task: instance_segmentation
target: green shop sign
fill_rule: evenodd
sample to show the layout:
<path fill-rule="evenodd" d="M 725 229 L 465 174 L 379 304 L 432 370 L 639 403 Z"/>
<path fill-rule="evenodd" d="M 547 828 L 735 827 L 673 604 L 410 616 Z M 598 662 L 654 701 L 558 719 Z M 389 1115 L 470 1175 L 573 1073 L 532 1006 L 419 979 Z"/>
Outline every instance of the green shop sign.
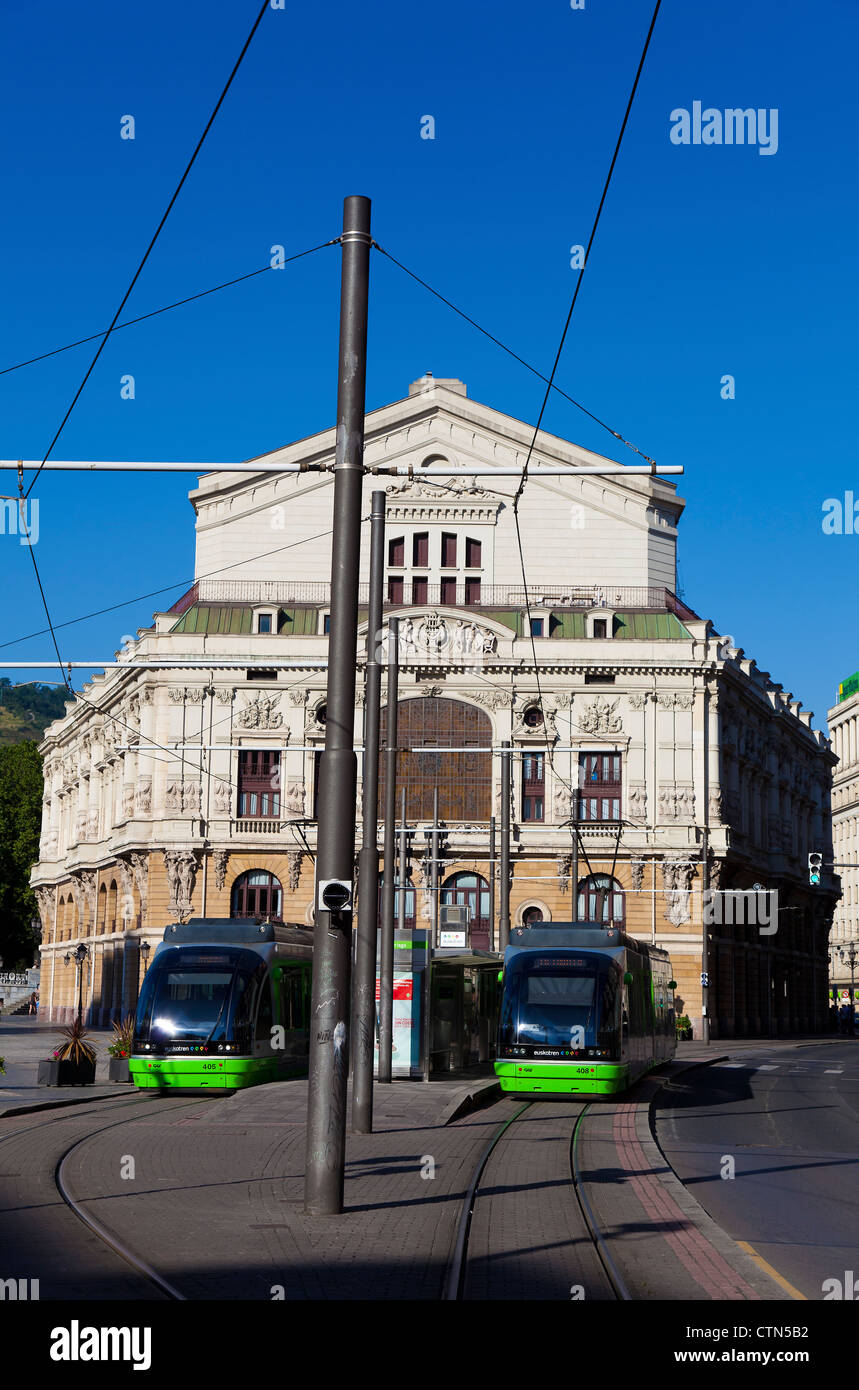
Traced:
<path fill-rule="evenodd" d="M 838 702 L 842 702 L 859 692 L 859 672 L 857 672 L 838 685 Z"/>

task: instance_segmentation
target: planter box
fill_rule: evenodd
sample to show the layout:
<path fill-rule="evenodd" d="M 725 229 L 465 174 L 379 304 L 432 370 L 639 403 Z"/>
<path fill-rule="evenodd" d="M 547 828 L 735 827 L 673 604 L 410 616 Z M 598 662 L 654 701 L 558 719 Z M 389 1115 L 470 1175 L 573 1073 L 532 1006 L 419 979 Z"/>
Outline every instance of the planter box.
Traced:
<path fill-rule="evenodd" d="M 121 1058 L 111 1057 L 109 1061 L 109 1082 L 130 1083 L 131 1081 L 129 1062 L 129 1058 Z"/>
<path fill-rule="evenodd" d="M 39 1062 L 38 1086 L 66 1086 L 93 1085 L 95 1081 L 95 1062 L 82 1061 L 78 1063 L 67 1060 L 47 1060 Z"/>

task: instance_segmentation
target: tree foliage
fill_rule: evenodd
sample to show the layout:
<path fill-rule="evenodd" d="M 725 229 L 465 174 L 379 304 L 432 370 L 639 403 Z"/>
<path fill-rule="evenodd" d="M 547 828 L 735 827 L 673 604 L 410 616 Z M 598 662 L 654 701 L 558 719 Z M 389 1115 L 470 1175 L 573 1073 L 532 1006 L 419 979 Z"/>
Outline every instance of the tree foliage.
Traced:
<path fill-rule="evenodd" d="M 42 761 L 34 741 L 27 741 L 0 748 L 0 950 L 5 970 L 20 970 L 32 964 L 36 947 L 36 939 L 30 925 L 31 919 L 38 916 L 36 899 L 29 885 L 30 872 L 38 857 L 42 810 L 43 782 Z"/>

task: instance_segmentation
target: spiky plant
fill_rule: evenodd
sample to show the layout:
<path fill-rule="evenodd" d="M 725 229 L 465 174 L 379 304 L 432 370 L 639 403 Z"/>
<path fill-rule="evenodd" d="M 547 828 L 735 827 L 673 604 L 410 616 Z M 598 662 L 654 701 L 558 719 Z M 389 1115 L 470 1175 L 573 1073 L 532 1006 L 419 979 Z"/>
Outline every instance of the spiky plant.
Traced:
<path fill-rule="evenodd" d="M 128 1014 L 123 1020 L 113 1022 L 114 1037 L 108 1048 L 109 1054 L 114 1058 L 130 1057 L 132 1053 L 135 1018 L 133 1014 Z"/>
<path fill-rule="evenodd" d="M 75 1019 L 73 1023 L 64 1027 L 60 1030 L 61 1036 L 66 1041 L 61 1041 L 54 1055 L 60 1061 L 67 1060 L 79 1065 L 81 1061 L 95 1062 L 96 1054 L 92 1044 L 85 1040 L 87 1034 L 87 1030 L 79 1019 Z"/>

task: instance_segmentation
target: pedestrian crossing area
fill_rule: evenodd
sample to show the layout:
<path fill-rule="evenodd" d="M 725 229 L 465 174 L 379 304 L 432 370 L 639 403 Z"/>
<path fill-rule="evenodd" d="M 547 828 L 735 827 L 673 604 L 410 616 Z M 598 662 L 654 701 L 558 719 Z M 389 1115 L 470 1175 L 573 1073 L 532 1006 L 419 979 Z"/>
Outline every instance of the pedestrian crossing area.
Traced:
<path fill-rule="evenodd" d="M 855 1065 L 833 1060 L 811 1059 L 798 1060 L 794 1057 L 774 1058 L 770 1053 L 758 1056 L 748 1055 L 742 1057 L 736 1056 L 713 1064 L 712 1070 L 754 1071 L 756 1073 L 778 1073 L 782 1075 L 798 1075 L 838 1077 L 848 1074 L 856 1074 L 858 1069 Z"/>

